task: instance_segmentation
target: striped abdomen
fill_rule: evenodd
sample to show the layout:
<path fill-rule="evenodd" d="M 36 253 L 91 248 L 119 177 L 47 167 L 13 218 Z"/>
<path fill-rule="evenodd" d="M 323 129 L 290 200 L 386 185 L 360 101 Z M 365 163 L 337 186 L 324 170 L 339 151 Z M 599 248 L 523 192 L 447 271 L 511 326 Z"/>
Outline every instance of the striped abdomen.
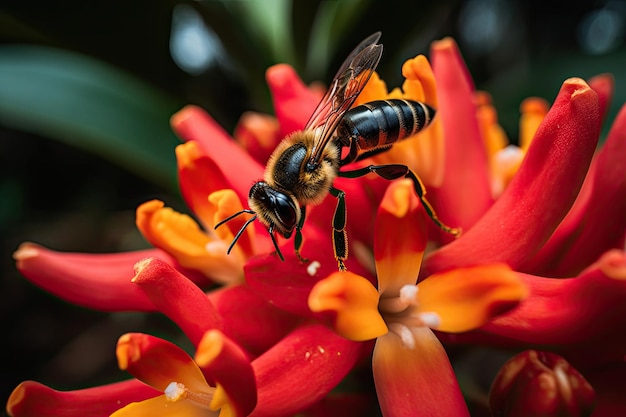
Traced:
<path fill-rule="evenodd" d="M 356 146 L 360 152 L 392 144 L 417 133 L 427 126 L 432 120 L 435 114 L 435 110 L 423 103 L 411 100 L 391 99 L 369 102 L 358 106 L 346 112 L 336 131 L 338 136 L 344 141 L 349 138 L 350 146 Z"/>

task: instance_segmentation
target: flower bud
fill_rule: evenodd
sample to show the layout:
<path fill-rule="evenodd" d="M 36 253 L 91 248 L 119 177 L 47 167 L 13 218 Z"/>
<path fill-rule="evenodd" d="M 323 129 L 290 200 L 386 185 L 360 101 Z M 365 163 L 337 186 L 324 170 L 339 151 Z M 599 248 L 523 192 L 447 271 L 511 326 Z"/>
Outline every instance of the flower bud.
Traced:
<path fill-rule="evenodd" d="M 489 400 L 490 409 L 494 417 L 575 417 L 590 416 L 594 406 L 595 393 L 592 387 L 577 370 L 561 357 L 552 353 L 531 350 L 520 353 L 503 365 L 495 379 L 491 388 Z"/>

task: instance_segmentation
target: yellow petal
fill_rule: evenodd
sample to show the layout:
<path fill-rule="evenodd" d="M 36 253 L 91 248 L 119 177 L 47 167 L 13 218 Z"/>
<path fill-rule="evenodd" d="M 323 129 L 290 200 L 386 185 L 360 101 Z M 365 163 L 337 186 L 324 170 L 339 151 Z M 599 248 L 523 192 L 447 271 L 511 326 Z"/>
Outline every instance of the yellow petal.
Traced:
<path fill-rule="evenodd" d="M 379 294 L 375 287 L 366 279 L 350 272 L 337 272 L 318 282 L 313 288 L 308 299 L 309 308 L 315 312 L 332 311 L 336 312 L 335 327 L 336 332 L 349 340 L 360 341 L 373 339 L 386 333 L 388 328 L 378 310 Z"/>
<path fill-rule="evenodd" d="M 521 113 L 519 130 L 520 146 L 523 150 L 527 150 L 539 126 L 543 121 L 548 111 L 549 107 L 548 103 L 544 99 L 533 97 L 531 97 L 526 99 L 521 103 L 520 108 Z"/>
<path fill-rule="evenodd" d="M 475 97 L 477 108 L 477 117 L 479 124 L 479 128 L 488 154 L 490 159 L 500 150 L 507 146 L 509 142 L 506 134 L 503 129 L 498 123 L 498 119 L 496 109 L 492 104 L 490 95 L 485 92 L 476 92 Z"/>
<path fill-rule="evenodd" d="M 227 256 L 227 243 L 212 236 L 202 231 L 197 223 L 189 216 L 165 207 L 162 201 L 152 200 L 141 205 L 137 208 L 136 219 L 137 226 L 143 235 L 152 245 L 165 251 L 177 260 L 182 266 L 200 271 L 218 282 L 231 283 L 240 281 L 243 277 L 243 270 L 242 261 L 236 256 Z"/>
<path fill-rule="evenodd" d="M 483 325 L 496 316 L 505 312 L 514 307 L 527 295 L 528 291 L 514 271 L 504 264 L 489 264 L 471 267 L 459 268 L 431 276 L 418 284 L 418 312 L 423 313 L 436 313 L 440 320 L 440 325 L 434 329 L 446 332 L 462 332 L 475 329 Z"/>

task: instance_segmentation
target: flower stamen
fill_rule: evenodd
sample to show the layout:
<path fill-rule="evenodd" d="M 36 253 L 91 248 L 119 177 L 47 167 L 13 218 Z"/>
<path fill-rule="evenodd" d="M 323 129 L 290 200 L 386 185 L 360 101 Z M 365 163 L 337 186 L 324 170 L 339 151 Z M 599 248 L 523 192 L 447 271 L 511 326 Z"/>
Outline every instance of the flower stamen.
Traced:
<path fill-rule="evenodd" d="M 206 409 L 211 410 L 210 405 L 214 395 L 215 389 L 211 387 L 211 392 L 207 393 L 190 391 L 183 383 L 172 381 L 164 390 L 165 397 L 167 401 L 174 402 L 181 400 L 187 400 L 192 402 L 199 407 Z"/>
<path fill-rule="evenodd" d="M 441 324 L 441 318 L 438 313 L 432 312 L 421 312 L 417 316 L 423 325 L 436 330 Z"/>

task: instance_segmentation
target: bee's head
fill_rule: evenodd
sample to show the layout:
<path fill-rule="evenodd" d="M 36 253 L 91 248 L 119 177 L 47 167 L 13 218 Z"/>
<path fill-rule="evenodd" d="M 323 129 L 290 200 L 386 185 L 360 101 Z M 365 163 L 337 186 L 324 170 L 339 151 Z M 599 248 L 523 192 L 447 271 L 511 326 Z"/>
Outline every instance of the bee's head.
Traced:
<path fill-rule="evenodd" d="M 270 231 L 275 230 L 286 238 L 290 237 L 301 216 L 299 204 L 296 199 L 291 193 L 271 187 L 270 185 L 263 181 L 259 181 L 252 186 L 250 190 L 248 202 L 249 206 L 257 215 L 260 222 L 270 229 Z"/>

